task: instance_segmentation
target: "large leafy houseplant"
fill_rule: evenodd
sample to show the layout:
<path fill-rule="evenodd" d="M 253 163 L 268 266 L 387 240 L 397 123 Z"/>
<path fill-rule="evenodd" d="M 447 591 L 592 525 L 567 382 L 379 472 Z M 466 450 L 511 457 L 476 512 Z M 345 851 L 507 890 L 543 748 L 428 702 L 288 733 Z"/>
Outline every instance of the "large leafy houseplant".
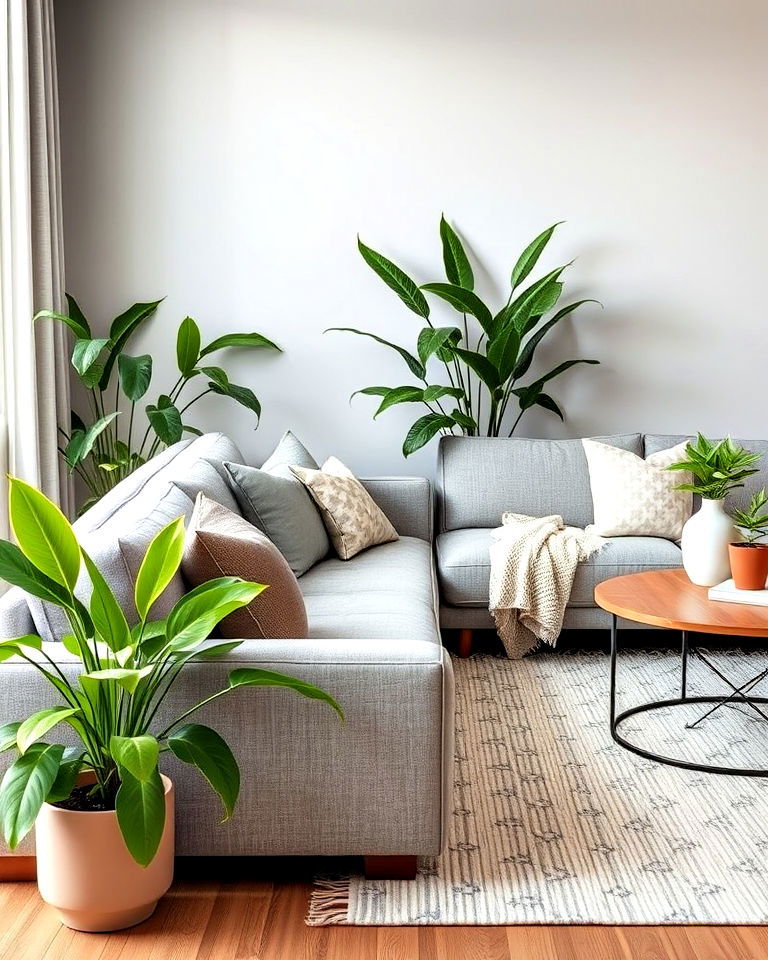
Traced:
<path fill-rule="evenodd" d="M 717 501 L 723 500 L 731 490 L 743 487 L 745 479 L 759 472 L 755 465 L 761 458 L 760 454 L 754 453 L 737 444 L 729 437 L 719 441 L 712 441 L 699 433 L 695 442 L 689 442 L 686 446 L 684 459 L 670 465 L 666 469 L 673 471 L 683 471 L 692 474 L 691 481 L 678 484 L 677 489 L 700 495 L 703 499 Z"/>
<path fill-rule="evenodd" d="M 512 435 L 526 411 L 537 405 L 564 419 L 562 408 L 546 390 L 547 384 L 578 363 L 597 364 L 595 359 L 567 359 L 551 370 L 525 383 L 539 345 L 561 321 L 591 299 L 572 302 L 551 313 L 561 298 L 565 265 L 553 269 L 540 278 L 525 285 L 558 224 L 548 227 L 525 248 L 512 269 L 508 299 L 500 309 L 492 310 L 475 292 L 472 266 L 460 238 L 443 216 L 439 222 L 446 282 L 431 282 L 418 286 L 400 267 L 358 239 L 358 249 L 368 265 L 416 316 L 426 323 L 418 333 L 415 353 L 376 334 L 354 328 L 329 328 L 366 336 L 397 352 L 418 382 L 397 386 L 370 386 L 355 392 L 382 398 L 373 417 L 398 404 L 417 403 L 428 409 L 409 429 L 402 448 L 406 457 L 438 435 L 453 433 L 494 436 Z M 425 294 L 441 299 L 462 315 L 460 326 L 435 326 L 430 316 L 430 304 Z M 442 365 L 444 374 L 434 383 L 428 368 L 434 361 Z M 512 398 L 519 409 L 511 425 L 504 420 Z"/>
<path fill-rule="evenodd" d="M 44 802 L 57 803 L 69 799 L 80 773 L 87 771 L 95 782 L 90 791 L 90 809 L 115 810 L 121 833 L 133 860 L 144 866 L 152 861 L 163 833 L 165 812 L 159 760 L 166 751 L 197 768 L 223 802 L 225 820 L 231 816 L 239 793 L 240 771 L 228 744 L 211 728 L 188 720 L 200 708 L 244 686 L 283 687 L 329 705 L 341 715 L 340 707 L 330 695 L 312 684 L 278 673 L 254 668 L 236 668 L 229 673 L 228 685 L 164 724 L 156 718 L 171 688 L 188 663 L 220 657 L 240 645 L 240 641 L 206 642 L 215 626 L 230 613 L 248 604 L 266 587 L 231 576 L 211 580 L 182 597 L 163 621 L 150 620 L 151 609 L 180 566 L 184 540 L 184 522 L 182 516 L 159 531 L 148 548 L 135 581 L 135 602 L 140 621 L 131 627 L 101 573 L 80 545 L 67 519 L 43 494 L 18 479 L 10 479 L 10 517 L 18 545 L 0 540 L 0 578 L 64 609 L 72 631 L 63 644 L 83 664 L 76 678 L 67 675 L 49 655 L 38 635 L 0 640 L 0 660 L 17 657 L 39 670 L 60 696 L 60 703 L 0 728 L 0 750 L 16 754 L 0 785 L 0 822 L 6 843 L 13 849 L 32 827 Z M 75 597 L 74 588 L 84 564 L 94 589 L 88 606 Z M 80 743 L 68 748 L 47 738 L 60 723 L 71 727 Z"/>
<path fill-rule="evenodd" d="M 261 404 L 251 389 L 231 382 L 223 367 L 210 365 L 209 356 L 227 347 L 254 348 L 280 351 L 279 347 L 260 333 L 232 333 L 221 336 L 204 345 L 199 327 L 191 317 L 186 317 L 179 326 L 176 341 L 176 357 L 179 376 L 167 394 L 161 393 L 150 403 L 145 403 L 146 426 L 136 424 L 136 405 L 145 398 L 152 380 L 153 359 L 150 354 L 133 356 L 125 352 L 132 337 L 156 311 L 161 301 L 135 303 L 112 321 L 108 338 L 94 337 L 88 322 L 75 299 L 67 293 L 68 315 L 46 310 L 36 313 L 35 320 L 48 318 L 66 325 L 75 336 L 70 362 L 88 399 L 89 413 L 82 416 L 72 410 L 70 432 L 60 427 L 61 442 L 60 451 L 70 470 L 78 474 L 91 494 L 81 512 L 154 455 L 162 446 L 177 443 L 185 432 L 200 434 L 198 428 L 184 421 L 186 412 L 203 397 L 211 393 L 229 397 L 250 411 L 259 420 Z M 181 397 L 192 380 L 204 382 L 204 388 L 191 399 Z M 127 405 L 126 416 L 120 415 L 121 393 Z"/>

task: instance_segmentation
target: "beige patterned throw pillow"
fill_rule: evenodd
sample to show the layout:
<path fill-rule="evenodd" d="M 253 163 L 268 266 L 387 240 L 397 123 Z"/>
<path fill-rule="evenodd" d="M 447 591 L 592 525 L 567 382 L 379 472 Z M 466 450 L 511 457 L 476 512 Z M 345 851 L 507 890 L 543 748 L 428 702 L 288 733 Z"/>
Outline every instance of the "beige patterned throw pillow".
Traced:
<path fill-rule="evenodd" d="M 397 540 L 398 534 L 388 519 L 352 472 L 335 457 L 329 457 L 319 470 L 292 466 L 291 470 L 306 487 L 318 507 L 335 550 L 341 559 L 347 560 L 369 547 Z"/>
<path fill-rule="evenodd" d="M 673 489 L 678 483 L 690 481 L 690 475 L 683 472 L 669 472 L 665 467 L 684 458 L 686 443 L 655 453 L 644 459 L 631 452 L 585 438 L 582 442 L 588 463 L 594 510 L 594 532 L 604 536 L 646 536 L 677 540 L 681 537 L 684 524 L 692 513 L 692 497 L 690 493 Z"/>

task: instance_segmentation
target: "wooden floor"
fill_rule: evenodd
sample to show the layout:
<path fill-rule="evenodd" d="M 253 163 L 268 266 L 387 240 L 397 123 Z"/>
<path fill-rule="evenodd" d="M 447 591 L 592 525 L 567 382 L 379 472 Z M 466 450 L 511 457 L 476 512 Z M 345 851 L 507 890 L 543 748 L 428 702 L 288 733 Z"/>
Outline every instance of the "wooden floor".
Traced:
<path fill-rule="evenodd" d="M 303 924 L 311 888 L 307 865 L 300 860 L 277 866 L 268 861 L 255 870 L 240 871 L 234 880 L 201 878 L 199 869 L 188 871 L 163 900 L 153 918 L 136 928 L 108 935 L 76 933 L 60 925 L 53 911 L 41 902 L 34 883 L 0 883 L 0 960 L 258 960 L 713 960 L 765 960 L 768 956 L 768 927 L 647 927 L 563 926 L 378 928 L 338 927 L 311 928 Z"/>

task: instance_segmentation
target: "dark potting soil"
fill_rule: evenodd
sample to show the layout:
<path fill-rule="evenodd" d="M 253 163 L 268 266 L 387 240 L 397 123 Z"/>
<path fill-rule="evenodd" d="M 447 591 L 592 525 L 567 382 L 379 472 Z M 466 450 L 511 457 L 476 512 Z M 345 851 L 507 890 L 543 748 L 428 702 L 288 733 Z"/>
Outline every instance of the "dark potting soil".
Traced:
<path fill-rule="evenodd" d="M 105 804 L 100 793 L 93 793 L 93 784 L 88 784 L 75 787 L 69 797 L 65 800 L 54 803 L 53 805 L 59 808 L 67 810 L 86 812 L 101 812 L 114 809 L 114 803 L 109 804 Z"/>

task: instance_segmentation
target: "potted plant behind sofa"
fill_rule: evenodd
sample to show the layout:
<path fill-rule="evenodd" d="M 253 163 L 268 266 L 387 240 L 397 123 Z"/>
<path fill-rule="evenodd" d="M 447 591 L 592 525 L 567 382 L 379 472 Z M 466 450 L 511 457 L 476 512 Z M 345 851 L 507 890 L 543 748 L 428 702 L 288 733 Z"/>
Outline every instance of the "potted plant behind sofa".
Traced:
<path fill-rule="evenodd" d="M 0 784 L 0 820 L 7 845 L 13 850 L 37 821 L 38 882 L 42 898 L 56 907 L 64 924 L 79 930 L 102 931 L 130 926 L 147 918 L 171 883 L 173 868 L 173 785 L 157 768 L 162 753 L 171 752 L 181 761 L 196 766 L 222 801 L 225 821 L 231 817 L 239 792 L 240 770 L 229 746 L 213 729 L 188 720 L 199 708 L 244 686 L 284 687 L 327 704 L 342 715 L 336 700 L 316 686 L 282 674 L 250 667 L 231 670 L 227 686 L 163 724 L 156 717 L 172 686 L 187 663 L 220 657 L 240 645 L 240 641 L 204 644 L 214 627 L 227 615 L 249 604 L 265 587 L 230 576 L 208 581 L 181 598 L 164 621 L 150 621 L 150 610 L 180 566 L 184 542 L 184 518 L 177 518 L 160 531 L 148 547 L 135 582 L 135 600 L 140 622 L 131 629 L 113 593 L 77 539 L 65 516 L 43 494 L 18 479 L 10 479 L 10 519 L 19 546 L 0 540 L 0 577 L 66 612 L 72 632 L 62 643 L 82 664 L 74 680 L 47 653 L 37 635 L 0 640 L 0 660 L 18 657 L 38 669 L 59 695 L 60 703 L 0 728 L 0 750 L 17 753 Z M 79 744 L 69 748 L 48 740 L 51 731 L 62 722 L 73 729 Z M 83 563 L 94 588 L 87 608 L 73 593 Z"/>
<path fill-rule="evenodd" d="M 446 282 L 434 282 L 418 286 L 402 269 L 358 239 L 358 248 L 365 262 L 424 324 L 417 336 L 415 353 L 376 334 L 352 328 L 328 328 L 365 336 L 397 352 L 417 382 L 398 386 L 370 386 L 354 392 L 381 398 L 373 418 L 391 407 L 404 403 L 421 405 L 428 411 L 414 421 L 401 447 L 406 458 L 439 434 L 461 433 L 470 436 L 512 436 L 525 412 L 537 406 L 565 419 L 559 403 L 547 392 L 549 383 L 577 364 L 599 364 L 595 359 L 566 359 L 545 373 L 523 382 L 528 375 L 538 347 L 560 321 L 591 300 L 574 301 L 550 315 L 560 300 L 564 284 L 561 278 L 569 264 L 560 266 L 524 286 L 559 223 L 543 231 L 523 251 L 512 268 L 506 303 L 492 310 L 474 291 L 474 273 L 459 237 L 443 216 L 439 222 Z M 461 325 L 435 327 L 430 317 L 430 306 L 425 293 L 446 303 L 461 315 Z M 427 367 L 436 362 L 442 367 L 443 382 L 433 383 Z M 511 426 L 506 415 L 510 402 L 518 408 Z"/>
<path fill-rule="evenodd" d="M 145 398 L 152 380 L 153 358 L 148 354 L 132 356 L 125 352 L 131 339 L 146 321 L 154 315 L 161 301 L 135 303 L 113 320 L 107 338 L 94 337 L 85 316 L 73 297 L 67 293 L 68 315 L 46 310 L 38 312 L 33 319 L 52 319 L 67 326 L 76 337 L 70 361 L 88 400 L 89 413 L 81 415 L 72 410 L 70 431 L 59 428 L 61 439 L 60 453 L 70 470 L 78 474 L 91 495 L 80 510 L 80 514 L 165 446 L 178 442 L 185 432 L 200 436 L 201 431 L 185 421 L 185 413 L 203 397 L 212 393 L 230 398 L 251 412 L 259 422 L 261 404 L 251 389 L 231 382 L 223 367 L 210 365 L 209 356 L 225 348 L 267 349 L 280 352 L 280 347 L 257 332 L 224 334 L 203 346 L 199 325 L 190 317 L 186 317 L 177 329 L 176 356 L 179 375 L 168 394 L 161 394 L 144 407 L 148 425 L 135 423 L 136 404 Z M 192 381 L 201 389 L 191 400 L 181 395 Z M 125 417 L 119 409 L 120 392 L 129 405 Z"/>
<path fill-rule="evenodd" d="M 755 466 L 761 456 L 736 444 L 728 437 L 716 443 L 698 434 L 697 441 L 686 444 L 686 459 L 670 465 L 665 469 L 689 472 L 692 476 L 692 482 L 679 484 L 676 489 L 689 491 L 701 496 L 701 508 L 688 519 L 683 528 L 681 543 L 684 569 L 693 583 L 703 586 L 712 586 L 728 579 L 730 574 L 729 543 L 738 540 L 738 532 L 731 517 L 724 511 L 724 499 L 731 490 L 744 486 L 744 480 L 758 472 Z"/>
<path fill-rule="evenodd" d="M 764 589 L 768 578 L 768 544 L 759 542 L 768 530 L 768 492 L 763 488 L 754 494 L 746 510 L 734 509 L 732 516 L 737 528 L 741 530 L 746 538 L 742 541 L 729 543 L 729 554 L 731 571 L 736 589 L 755 590 Z"/>

